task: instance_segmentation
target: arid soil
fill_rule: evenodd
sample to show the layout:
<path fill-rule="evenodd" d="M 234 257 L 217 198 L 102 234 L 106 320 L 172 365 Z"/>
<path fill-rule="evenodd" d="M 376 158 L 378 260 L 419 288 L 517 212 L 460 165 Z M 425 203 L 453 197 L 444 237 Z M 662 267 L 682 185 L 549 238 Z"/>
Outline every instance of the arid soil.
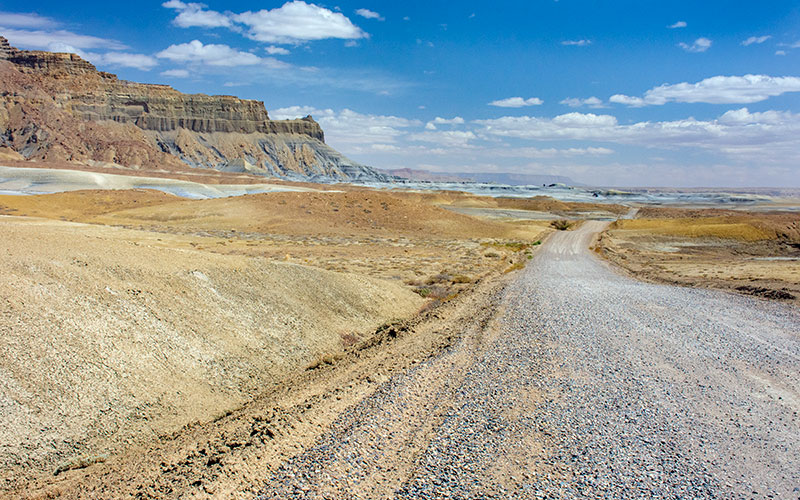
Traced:
<path fill-rule="evenodd" d="M 531 265 L 519 274 L 490 273 L 474 289 L 411 320 L 388 326 L 369 344 L 296 377 L 291 386 L 276 389 L 211 424 L 194 426 L 95 464 L 35 481 L 12 495 L 24 498 L 253 498 L 388 498 L 789 498 L 797 481 L 797 402 L 798 310 L 793 306 L 716 292 L 639 283 L 616 273 L 585 249 L 602 223 L 589 222 L 575 231 L 558 232 L 534 252 Z"/>
<path fill-rule="evenodd" d="M 73 468 L 80 469 L 123 453 L 182 435 L 184 426 L 209 422 L 281 387 L 308 367 L 322 366 L 339 359 L 343 352 L 368 346 L 380 324 L 414 316 L 420 309 L 451 300 L 486 276 L 512 270 L 549 230 L 540 224 L 508 224 L 479 220 L 440 209 L 425 198 L 360 191 L 321 193 L 279 193 L 199 201 L 186 200 L 156 191 L 130 190 L 126 191 L 79 191 L 47 196 L 0 196 L 0 231 L 4 258 L 0 264 L 0 285 L 4 291 L 0 320 L 0 380 L 2 409 L 8 420 L 2 431 L 2 489 L 17 495 L 29 480 L 40 476 L 59 483 Z M 417 355 L 433 352 L 428 343 Z"/>
<path fill-rule="evenodd" d="M 596 249 L 607 258 L 638 278 L 681 285 L 723 289 L 756 296 L 800 303 L 800 214 L 793 212 L 750 212 L 710 209 L 643 208 L 635 220 L 618 220 L 604 233 Z"/>

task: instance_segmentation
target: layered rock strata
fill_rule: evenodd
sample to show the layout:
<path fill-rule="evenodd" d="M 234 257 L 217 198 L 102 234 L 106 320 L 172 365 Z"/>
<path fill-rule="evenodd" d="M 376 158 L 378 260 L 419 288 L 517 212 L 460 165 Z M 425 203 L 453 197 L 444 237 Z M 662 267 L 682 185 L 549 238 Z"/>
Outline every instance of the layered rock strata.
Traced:
<path fill-rule="evenodd" d="M 243 172 L 301 180 L 387 180 L 388 176 L 350 160 L 325 144 L 323 130 L 311 116 L 294 120 L 271 120 L 263 102 L 227 96 L 212 96 L 201 94 L 184 94 L 166 85 L 144 84 L 120 80 L 115 75 L 97 70 L 95 66 L 74 54 L 17 50 L 0 35 L 0 147 L 10 148 L 29 159 L 102 162 L 140 169 L 178 168 L 186 166 Z"/>

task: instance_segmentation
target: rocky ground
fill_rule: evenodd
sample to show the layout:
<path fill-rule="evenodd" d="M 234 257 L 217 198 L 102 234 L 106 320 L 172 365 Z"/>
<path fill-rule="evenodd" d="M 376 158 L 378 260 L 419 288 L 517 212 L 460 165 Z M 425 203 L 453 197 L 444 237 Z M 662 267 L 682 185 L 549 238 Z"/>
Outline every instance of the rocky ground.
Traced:
<path fill-rule="evenodd" d="M 242 388 L 240 400 L 220 400 L 236 363 L 257 368 L 260 362 L 235 356 L 213 380 L 224 385 L 206 392 L 185 390 L 197 403 L 214 402 L 216 414 L 136 440 L 114 447 L 111 453 L 89 453 L 55 425 L 44 425 L 38 437 L 67 444 L 63 462 L 51 463 L 28 456 L 25 469 L 8 462 L 4 495 L 10 498 L 460 498 L 583 498 L 588 497 L 797 498 L 798 370 L 800 316 L 795 306 L 718 292 L 649 284 L 623 277 L 587 250 L 603 223 L 587 222 L 576 230 L 553 233 L 543 246 L 532 244 L 547 237 L 546 222 L 481 220 L 444 210 L 440 207 L 479 207 L 490 220 L 500 212 L 561 210 L 560 215 L 582 207 L 546 207 L 548 201 L 509 202 L 446 194 L 385 194 L 350 189 L 332 193 L 276 193 L 223 200 L 187 201 L 151 191 L 81 192 L 49 196 L 1 197 L 7 256 L 0 277 L 26 293 L 24 311 L 9 300 L 5 316 L 34 327 L 33 339 L 56 339 L 55 345 L 80 346 L 79 335 L 64 336 L 62 324 L 47 336 L 41 322 L 64 314 L 34 315 L 57 299 L 64 309 L 70 296 L 85 296 L 80 323 L 85 328 L 95 306 L 124 299 L 154 318 L 138 315 L 122 332 L 159 332 L 149 324 L 176 324 L 176 312 L 203 305 L 209 285 L 227 300 L 248 302 L 256 285 L 273 294 L 302 278 L 280 271 L 286 265 L 324 288 L 339 279 L 347 296 L 358 297 L 363 282 L 405 297 L 413 290 L 429 299 L 419 315 L 354 335 L 335 336 L 341 348 L 293 370 L 290 378 Z M 116 377 L 122 370 L 106 370 L 121 345 L 109 332 L 83 354 L 106 361 L 91 372 Z M 127 396 L 83 385 L 80 409 L 91 411 L 91 398 L 110 394 L 112 410 Z M 6 360 L 26 337 L 6 321 Z M 79 287 L 102 282 L 115 293 L 123 283 L 146 283 L 145 287 L 124 287 L 124 298 Z M 43 412 L 32 405 L 41 397 L 29 391 L 29 416 L 16 412 L 15 426 Z M 24 403 L 23 393 L 6 384 L 6 406 Z M 170 303 L 168 289 L 191 290 L 190 301 Z M 166 360 L 185 358 L 179 344 L 167 343 Z M 319 304 L 346 318 L 339 299 Z M 286 311 L 299 311 L 315 301 L 304 295 Z M 35 356 L 35 360 L 70 359 L 81 351 L 72 348 L 72 355 Z M 389 299 L 390 312 L 375 311 L 376 319 L 397 313 L 396 299 Z M 202 323 L 209 314 L 197 312 L 180 321 Z M 224 311 L 210 317 L 230 333 Z M 172 276 L 176 263 L 191 264 L 184 274 Z M 14 425 L 6 427 L 4 442 L 15 442 Z M 144 410 L 152 412 L 166 401 L 158 398 Z M 598 207 L 585 206 L 583 216 L 598 214 Z M 99 421 L 114 414 L 100 410 Z M 150 344 L 164 335 L 141 339 Z M 323 331 L 308 338 L 327 339 Z M 258 323 L 258 310 L 247 317 Z M 133 350 L 118 359 L 135 358 Z"/>
<path fill-rule="evenodd" d="M 408 317 L 468 290 L 483 277 L 512 268 L 545 230 L 541 227 L 487 222 L 447 212 L 433 205 L 373 192 L 304 193 L 298 197 L 283 193 L 199 201 L 147 190 L 108 190 L 36 196 L 0 196 L 0 285 L 5 292 L 0 307 L 0 403 L 7 420 L 2 433 L 0 489 L 13 491 L 35 477 L 87 466 L 180 431 L 185 425 L 207 423 L 251 401 L 308 368 L 339 360 L 344 352 L 370 342 L 380 324 Z"/>
<path fill-rule="evenodd" d="M 344 412 L 326 434 L 267 478 L 261 498 L 796 498 L 800 483 L 797 436 L 800 429 L 798 373 L 800 315 L 795 307 L 720 293 L 644 284 L 622 277 L 591 256 L 586 248 L 603 223 L 587 223 L 581 230 L 555 234 L 496 306 L 501 313 L 480 332 L 468 333 L 455 347 L 389 380 L 374 395 Z"/>

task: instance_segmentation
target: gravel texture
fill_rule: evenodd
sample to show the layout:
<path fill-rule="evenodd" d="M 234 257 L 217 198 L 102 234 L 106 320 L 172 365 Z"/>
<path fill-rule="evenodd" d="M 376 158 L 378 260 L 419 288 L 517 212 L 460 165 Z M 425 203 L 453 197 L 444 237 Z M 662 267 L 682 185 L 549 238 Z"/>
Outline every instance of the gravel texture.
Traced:
<path fill-rule="evenodd" d="M 465 333 L 460 344 L 389 380 L 376 380 L 381 390 L 342 414 L 329 432 L 267 479 L 261 498 L 800 498 L 800 311 L 796 307 L 725 293 L 642 283 L 620 276 L 586 250 L 594 234 L 603 228 L 602 222 L 587 222 L 579 230 L 554 234 L 496 304 L 496 319 Z"/>

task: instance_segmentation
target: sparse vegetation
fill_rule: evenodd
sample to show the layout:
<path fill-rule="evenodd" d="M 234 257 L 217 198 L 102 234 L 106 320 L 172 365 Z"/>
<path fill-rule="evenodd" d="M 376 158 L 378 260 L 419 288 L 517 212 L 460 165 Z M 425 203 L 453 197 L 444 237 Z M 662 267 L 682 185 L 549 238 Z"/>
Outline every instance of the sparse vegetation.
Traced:
<path fill-rule="evenodd" d="M 557 219 L 559 220 L 554 220 L 550 223 L 551 227 L 555 228 L 557 230 L 564 231 L 569 229 L 574 224 L 568 220 L 564 219 Z"/>
<path fill-rule="evenodd" d="M 505 268 L 504 273 L 509 273 L 514 271 L 523 269 L 525 267 L 523 263 L 521 262 L 517 262 L 512 265 L 506 269 Z"/>

